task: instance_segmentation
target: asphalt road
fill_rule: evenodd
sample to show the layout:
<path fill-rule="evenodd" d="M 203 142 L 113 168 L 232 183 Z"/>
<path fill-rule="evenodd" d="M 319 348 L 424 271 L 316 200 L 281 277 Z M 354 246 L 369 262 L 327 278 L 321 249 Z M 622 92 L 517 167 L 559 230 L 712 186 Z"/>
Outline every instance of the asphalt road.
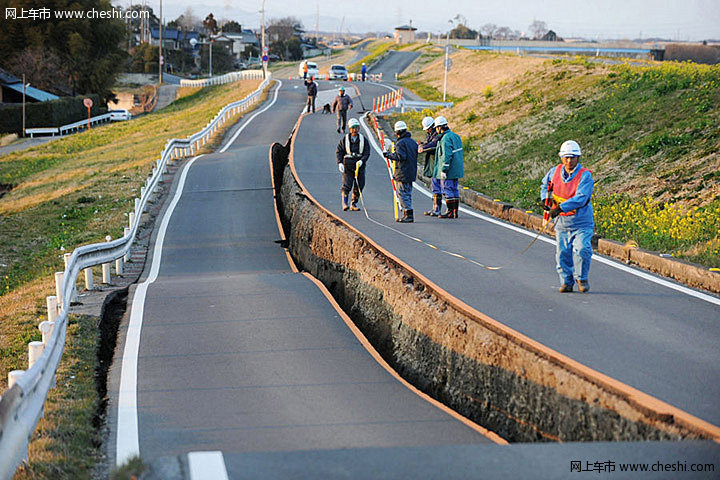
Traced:
<path fill-rule="evenodd" d="M 378 225 L 366 219 L 362 212 L 342 212 L 339 203 L 340 176 L 335 167 L 334 152 L 340 136 L 335 131 L 332 117 L 315 114 L 303 119 L 295 145 L 295 164 L 302 181 L 316 199 L 453 295 L 484 313 L 534 339 L 586 365 L 716 425 L 720 423 L 720 306 L 635 276 L 612 265 L 593 260 L 590 277 L 591 293 L 558 294 L 559 280 L 555 271 L 553 245 L 539 240 L 520 260 L 513 261 L 531 240 L 529 236 L 462 212 L 458 220 L 441 220 L 423 216 L 421 211 L 429 209 L 431 201 L 416 190 L 413 196 L 416 224 L 398 225 L 393 222 L 392 195 L 384 160 L 374 151 L 368 162 L 364 200 L 371 218 L 383 224 Z M 422 245 L 390 228 L 421 238 L 441 249 L 460 254 L 488 266 L 512 265 L 500 270 L 491 271 Z M 365 105 L 372 103 L 371 97 L 386 91 L 378 85 L 357 84 L 363 93 Z M 325 161 L 318 161 L 319 152 L 325 152 Z"/>
<path fill-rule="evenodd" d="M 384 82 L 394 82 L 396 73 L 399 74 L 409 66 L 414 60 L 420 56 L 420 52 L 388 51 L 387 55 L 381 60 L 370 68 L 370 73 L 382 73 Z"/>
<path fill-rule="evenodd" d="M 269 144 L 286 140 L 304 103 L 304 90 L 297 81 L 285 82 L 275 104 L 249 124 L 227 151 L 200 157 L 189 166 L 184 182 L 177 180 L 170 198 L 182 192 L 172 212 L 172 201 L 161 215 L 161 219 L 171 212 L 166 230 L 156 228 L 155 248 L 143 281 L 152 280 L 155 262 L 159 262 L 155 280 L 133 289 L 124 351 L 131 351 L 133 334 L 139 337 L 136 397 L 123 381 L 115 385 L 116 405 L 127 406 L 136 398 L 137 434 L 133 433 L 127 407 L 120 408 L 120 419 L 111 427 L 121 459 L 137 440 L 141 457 L 148 462 L 159 457 L 211 450 L 237 454 L 245 452 L 277 452 L 355 448 L 377 448 L 492 443 L 487 437 L 409 390 L 370 355 L 316 285 L 304 275 L 292 272 L 283 249 L 274 242 L 280 238 L 275 219 L 268 159 Z M 133 315 L 142 307 L 141 330 L 133 324 Z M 241 471 L 228 466 L 231 478 L 241 478 Z M 132 361 L 121 365 L 130 374 Z"/>

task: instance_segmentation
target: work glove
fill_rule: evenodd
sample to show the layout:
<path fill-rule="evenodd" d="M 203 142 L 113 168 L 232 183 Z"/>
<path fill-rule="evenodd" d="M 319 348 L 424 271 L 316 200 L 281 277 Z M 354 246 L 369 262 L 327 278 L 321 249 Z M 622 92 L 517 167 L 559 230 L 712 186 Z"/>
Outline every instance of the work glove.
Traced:
<path fill-rule="evenodd" d="M 563 212 L 558 205 L 557 207 L 552 208 L 549 213 L 551 218 L 556 218 L 559 214 Z"/>
<path fill-rule="evenodd" d="M 362 160 L 358 160 L 356 164 L 357 168 L 361 168 L 363 164 L 363 161 Z"/>
<path fill-rule="evenodd" d="M 548 204 L 541 200 L 539 204 L 543 209 L 545 211 L 549 211 L 553 208 L 552 207 L 548 205 Z"/>
<path fill-rule="evenodd" d="M 340 173 L 344 173 L 345 169 L 344 170 L 344 165 L 341 163 L 338 164 L 338 169 Z"/>
<path fill-rule="evenodd" d="M 447 174 L 445 172 L 441 172 L 440 177 L 442 180 L 446 180 L 447 178 Z"/>

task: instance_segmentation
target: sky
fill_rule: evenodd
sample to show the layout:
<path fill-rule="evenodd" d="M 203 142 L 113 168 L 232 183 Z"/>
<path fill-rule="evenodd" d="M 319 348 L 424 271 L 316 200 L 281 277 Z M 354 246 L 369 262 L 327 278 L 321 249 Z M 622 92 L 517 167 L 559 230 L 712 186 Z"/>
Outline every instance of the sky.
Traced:
<path fill-rule="evenodd" d="M 404 0 L 356 0 L 352 1 L 308 0 L 265 0 L 266 19 L 294 16 L 300 19 L 307 31 L 315 31 L 316 16 L 319 9 L 319 30 L 324 31 L 338 31 L 342 25 L 343 32 L 391 32 L 395 26 L 411 23 L 420 30 L 436 33 L 446 32 L 450 25 L 449 21 L 459 14 L 467 18 L 469 27 L 477 30 L 482 24 L 491 23 L 529 34 L 529 26 L 534 20 L 543 21 L 561 37 L 584 37 L 590 39 L 626 39 L 659 37 L 673 40 L 696 41 L 707 39 L 720 39 L 720 0 L 456 0 Z M 205 0 L 200 3 L 190 0 L 163 0 L 163 16 L 166 21 L 173 20 L 190 8 L 195 16 L 202 18 L 212 12 L 217 19 L 233 20 L 250 28 L 259 28 L 262 0 Z M 160 0 L 144 0 L 158 14 Z M 127 7 L 130 0 L 120 0 L 112 2 Z M 134 5 L 143 0 L 133 0 Z"/>

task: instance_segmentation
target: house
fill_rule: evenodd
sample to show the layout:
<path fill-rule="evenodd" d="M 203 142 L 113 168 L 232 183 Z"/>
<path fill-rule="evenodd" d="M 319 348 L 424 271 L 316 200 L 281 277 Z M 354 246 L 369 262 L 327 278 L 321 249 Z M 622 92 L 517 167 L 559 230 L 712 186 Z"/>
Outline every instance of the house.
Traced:
<path fill-rule="evenodd" d="M 163 49 L 181 50 L 179 49 L 189 50 L 193 48 L 190 42 L 191 39 L 199 40 L 199 33 L 192 31 L 185 31 L 174 28 L 164 28 L 162 32 L 163 40 Z M 151 30 L 151 44 L 155 46 L 159 46 L 159 36 L 160 32 L 158 27 L 153 27 Z"/>
<path fill-rule="evenodd" d="M 408 25 L 404 25 L 395 27 L 394 31 L 394 35 L 395 43 L 400 45 L 404 44 L 415 43 L 415 34 L 416 28 L 412 26 L 412 20 Z"/>
<path fill-rule="evenodd" d="M 0 68 L 0 103 L 23 103 L 23 87 L 22 80 Z M 59 97 L 55 95 L 36 88 L 32 86 L 26 86 L 25 91 L 25 102 L 41 102 L 58 99 Z"/>
<path fill-rule="evenodd" d="M 563 41 L 563 39 L 557 36 L 557 35 L 553 30 L 549 30 L 541 39 L 543 41 Z"/>
<path fill-rule="evenodd" d="M 223 35 L 233 41 L 232 49 L 233 53 L 237 60 L 240 60 L 247 57 L 245 53 L 247 47 L 256 47 L 259 53 L 259 42 L 257 37 L 251 30 L 243 30 L 240 32 L 223 32 Z"/>
<path fill-rule="evenodd" d="M 234 52 L 233 45 L 234 47 L 234 41 L 228 37 L 228 34 L 220 33 L 211 37 L 215 45 L 219 47 L 223 47 L 231 56 Z"/>

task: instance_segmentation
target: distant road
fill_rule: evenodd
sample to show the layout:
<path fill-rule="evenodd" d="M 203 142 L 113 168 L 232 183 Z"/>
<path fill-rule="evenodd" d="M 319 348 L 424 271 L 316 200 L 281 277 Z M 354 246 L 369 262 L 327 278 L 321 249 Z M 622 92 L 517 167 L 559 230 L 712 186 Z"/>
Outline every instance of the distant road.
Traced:
<path fill-rule="evenodd" d="M 383 73 L 383 81 L 388 82 L 395 82 L 395 73 L 400 74 L 416 59 L 420 56 L 420 52 L 411 52 L 389 51 L 385 58 L 384 58 L 370 68 L 371 73 Z"/>

